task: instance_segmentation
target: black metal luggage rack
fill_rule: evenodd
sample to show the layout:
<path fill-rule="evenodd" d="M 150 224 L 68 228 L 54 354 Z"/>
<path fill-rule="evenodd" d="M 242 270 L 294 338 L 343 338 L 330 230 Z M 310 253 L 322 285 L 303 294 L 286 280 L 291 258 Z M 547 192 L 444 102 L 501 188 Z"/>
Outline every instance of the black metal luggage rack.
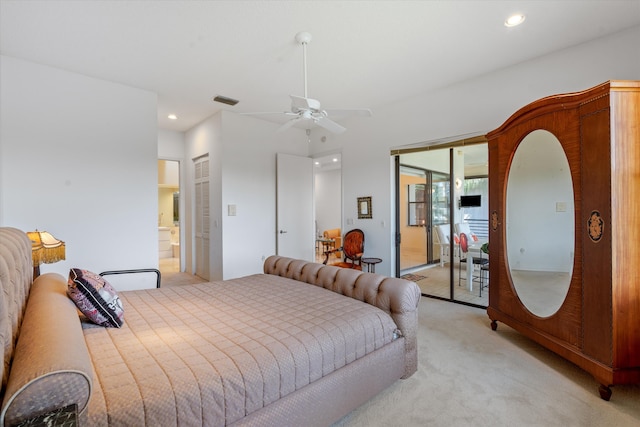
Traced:
<path fill-rule="evenodd" d="M 120 270 L 106 271 L 98 274 L 101 276 L 111 275 L 124 274 L 151 273 L 155 273 L 157 276 L 156 284 L 156 288 L 160 288 L 161 284 L 161 272 L 157 269 L 132 269 L 128 270 Z"/>

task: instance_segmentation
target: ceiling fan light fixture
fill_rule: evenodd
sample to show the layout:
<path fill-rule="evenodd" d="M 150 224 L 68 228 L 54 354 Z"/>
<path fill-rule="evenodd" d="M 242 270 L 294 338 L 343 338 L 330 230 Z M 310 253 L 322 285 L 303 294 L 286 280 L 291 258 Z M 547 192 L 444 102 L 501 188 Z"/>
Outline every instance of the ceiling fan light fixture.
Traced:
<path fill-rule="evenodd" d="M 521 24 L 525 21 L 525 15 L 521 14 L 513 14 L 505 20 L 504 25 L 508 27 L 513 27 L 517 26 Z"/>
<path fill-rule="evenodd" d="M 299 44 L 308 44 L 312 39 L 312 37 L 310 33 L 306 32 L 300 32 L 296 34 L 295 39 Z"/>

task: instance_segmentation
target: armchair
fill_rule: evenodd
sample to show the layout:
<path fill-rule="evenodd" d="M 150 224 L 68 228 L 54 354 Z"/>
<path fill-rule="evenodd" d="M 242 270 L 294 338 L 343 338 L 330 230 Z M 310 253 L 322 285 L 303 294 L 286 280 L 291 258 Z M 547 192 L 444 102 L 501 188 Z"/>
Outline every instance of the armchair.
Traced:
<path fill-rule="evenodd" d="M 323 234 L 323 238 L 326 239 L 333 239 L 335 242 L 335 248 L 342 246 L 341 229 L 339 228 L 335 228 L 333 229 L 329 229 L 324 231 Z"/>
<path fill-rule="evenodd" d="M 330 264 L 338 267 L 362 270 L 361 261 L 364 251 L 364 234 L 362 230 L 358 229 L 354 229 L 347 232 L 344 237 L 343 246 L 329 251 L 325 252 L 325 259 L 323 264 L 327 264 L 331 254 L 335 252 L 343 252 L 343 260 L 335 263 Z"/>

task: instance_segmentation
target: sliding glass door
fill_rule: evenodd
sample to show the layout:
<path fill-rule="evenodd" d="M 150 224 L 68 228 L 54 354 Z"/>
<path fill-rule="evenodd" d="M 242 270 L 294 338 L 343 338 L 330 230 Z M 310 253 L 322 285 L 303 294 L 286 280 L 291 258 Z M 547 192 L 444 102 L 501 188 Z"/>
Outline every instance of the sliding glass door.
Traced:
<path fill-rule="evenodd" d="M 484 258 L 484 264 L 488 263 L 488 254 L 482 250 L 488 245 L 488 182 L 487 147 L 485 143 L 466 146 L 453 146 L 399 154 L 396 160 L 397 246 L 399 276 L 404 276 L 416 282 L 424 295 L 480 306 L 488 306 L 488 269 L 476 263 L 477 259 Z M 460 244 L 460 237 L 463 232 L 468 241 L 466 246 Z"/>
<path fill-rule="evenodd" d="M 449 175 L 442 173 L 401 164 L 399 173 L 400 183 L 400 225 L 402 238 L 400 244 L 400 270 L 402 275 L 414 269 L 432 264 L 439 261 L 439 242 L 435 235 L 436 226 L 447 223 L 450 212 L 450 192 Z"/>
<path fill-rule="evenodd" d="M 436 172 L 432 172 L 431 189 L 431 208 L 432 212 L 431 217 L 430 232 L 431 236 L 430 241 L 433 248 L 432 253 L 434 254 L 430 264 L 436 262 L 440 262 L 440 241 L 437 234 L 437 228 L 448 224 L 451 213 L 451 202 L 450 179 L 450 175 Z"/>

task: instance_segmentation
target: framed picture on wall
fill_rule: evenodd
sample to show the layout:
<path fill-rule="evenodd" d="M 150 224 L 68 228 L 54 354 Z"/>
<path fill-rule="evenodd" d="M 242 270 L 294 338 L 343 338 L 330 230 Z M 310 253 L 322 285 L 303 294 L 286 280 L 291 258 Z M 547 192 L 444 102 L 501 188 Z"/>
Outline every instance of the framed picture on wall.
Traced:
<path fill-rule="evenodd" d="M 369 195 L 369 197 L 358 197 L 357 200 L 358 215 L 358 219 L 372 219 L 372 199 Z"/>

